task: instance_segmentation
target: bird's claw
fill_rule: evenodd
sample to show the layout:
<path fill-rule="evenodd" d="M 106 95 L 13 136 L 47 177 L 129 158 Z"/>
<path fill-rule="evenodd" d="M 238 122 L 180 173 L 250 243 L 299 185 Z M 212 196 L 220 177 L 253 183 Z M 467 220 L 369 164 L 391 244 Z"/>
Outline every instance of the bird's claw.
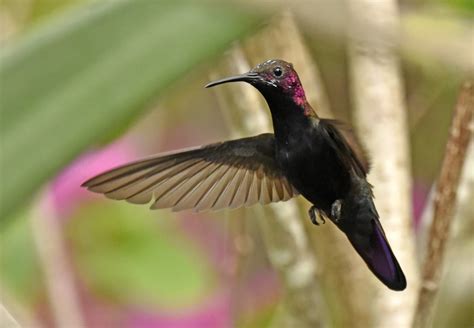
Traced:
<path fill-rule="evenodd" d="M 325 223 L 325 219 L 324 218 L 321 214 L 319 210 L 314 206 L 313 206 L 309 209 L 308 213 L 310 217 L 312 223 L 319 226 L 319 221 L 318 223 L 317 217 L 319 217 L 323 224 Z"/>
<path fill-rule="evenodd" d="M 341 218 L 341 212 L 342 204 L 342 200 L 339 199 L 335 201 L 334 202 L 331 206 L 331 216 L 335 222 L 338 222 Z"/>

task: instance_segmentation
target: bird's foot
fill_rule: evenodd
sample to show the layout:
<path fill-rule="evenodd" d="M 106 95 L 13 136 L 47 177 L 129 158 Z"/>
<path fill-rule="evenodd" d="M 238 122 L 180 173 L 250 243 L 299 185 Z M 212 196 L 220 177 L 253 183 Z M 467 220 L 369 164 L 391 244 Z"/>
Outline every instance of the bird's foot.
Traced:
<path fill-rule="evenodd" d="M 310 217 L 311 221 L 314 225 L 319 225 L 319 223 L 317 219 L 318 216 L 324 225 L 325 221 L 324 217 L 321 214 L 319 210 L 313 205 L 309 210 L 308 213 Z"/>
<path fill-rule="evenodd" d="M 331 216 L 335 222 L 338 222 L 341 218 L 341 212 L 342 204 L 342 200 L 338 199 L 339 200 L 334 201 L 332 205 L 331 206 Z"/>

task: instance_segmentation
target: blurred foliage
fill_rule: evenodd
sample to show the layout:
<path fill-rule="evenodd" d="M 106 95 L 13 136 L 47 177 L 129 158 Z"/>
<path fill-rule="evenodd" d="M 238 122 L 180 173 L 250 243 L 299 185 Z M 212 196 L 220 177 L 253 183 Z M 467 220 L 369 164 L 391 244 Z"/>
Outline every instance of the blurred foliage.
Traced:
<path fill-rule="evenodd" d="M 22 212 L 14 218 L 14 222 L 5 229 L 0 231 L 1 250 L 0 255 L 0 280 L 8 287 L 7 291 L 13 295 L 21 302 L 27 304 L 37 301 L 42 290 L 42 276 L 31 231 L 31 227 L 27 213 Z"/>
<path fill-rule="evenodd" d="M 159 218 L 145 208 L 131 206 L 126 203 L 98 202 L 80 210 L 68 224 L 67 230 L 78 272 L 84 280 L 92 289 L 109 298 L 122 304 L 151 305 L 170 306 L 174 307 L 192 304 L 199 300 L 212 285 L 212 273 L 203 254 L 199 253 L 196 248 L 190 241 L 180 237 L 180 233 L 174 229 L 166 212 L 161 212 Z"/>
<path fill-rule="evenodd" d="M 439 0 L 439 2 L 447 5 L 458 11 L 463 12 L 467 14 L 474 15 L 474 1 L 470 0 Z"/>
<path fill-rule="evenodd" d="M 236 323 L 236 328 L 261 328 L 272 327 L 272 322 L 274 322 L 277 310 L 278 309 L 274 306 L 266 308 L 260 309 L 258 313 L 253 317 L 249 319 L 240 321 Z"/>
<path fill-rule="evenodd" d="M 80 209 L 66 225 L 68 241 L 71 247 L 72 257 L 79 274 L 79 279 L 84 282 L 89 289 L 111 301 L 122 304 L 166 307 L 188 306 L 200 301 L 216 283 L 207 258 L 187 238 L 181 237 L 169 217 L 162 213 L 158 219 L 147 209 L 123 203 L 96 202 Z M 1 232 L 2 250 L 0 254 L 0 280 L 8 286 L 8 292 L 23 303 L 34 302 L 39 299 L 42 292 L 41 276 L 34 244 L 26 214 Z"/>
<path fill-rule="evenodd" d="M 195 69 L 257 26 L 264 15 L 221 1 L 121 0 L 113 1 L 67 0 L 0 0 L 0 10 L 6 8 L 18 19 L 17 38 L 2 46 L 0 57 L 0 163 L 2 184 L 0 190 L 0 222 L 4 227 L 0 232 L 0 281 L 21 305 L 28 306 L 44 299 L 43 281 L 29 225 L 29 211 L 11 215 L 29 200 L 31 194 L 88 146 L 105 142 L 121 133 L 159 97 L 161 101 L 159 119 L 166 118 L 165 123 L 147 123 L 147 131 L 140 130 L 147 151 L 154 151 L 164 143 L 167 147 L 194 145 L 223 137 L 226 132 L 212 92 L 202 93 L 201 85 L 207 71 Z M 169 221 L 173 218 L 164 211 L 149 213 L 146 207 L 137 207 L 124 203 L 98 202 L 85 205 L 65 224 L 71 257 L 78 278 L 97 297 L 121 304 L 138 304 L 147 307 L 178 307 L 198 303 L 218 285 L 215 268 L 211 268 L 207 258 Z M 457 70 L 422 56 L 415 59 L 406 54 L 402 61 L 410 122 L 414 176 L 429 184 L 436 177 L 443 153 L 453 106 L 462 76 Z M 320 66 L 332 107 L 337 117 L 350 120 L 351 100 L 348 83 L 345 40 L 317 30 L 305 30 L 309 45 Z M 472 298 L 466 300 L 466 291 L 473 288 L 460 280 L 463 276 L 448 277 L 440 303 L 442 309 L 451 308 L 438 312 L 438 327 L 471 321 Z M 402 2 L 408 10 L 416 5 L 437 6 L 472 16 L 474 12 L 474 0 L 419 0 Z M 237 317 L 238 327 L 263 327 L 271 324 L 277 312 L 273 303 L 245 321 Z M 166 137 L 163 143 L 145 138 L 150 135 L 156 137 L 158 127 Z M 426 20 L 415 20 L 422 32 L 432 28 Z M 442 26 L 444 38 L 456 33 L 456 29 Z M 467 265 L 470 253 L 466 251 L 456 260 Z M 7 227 L 4 223 L 8 216 L 12 222 Z"/>
<path fill-rule="evenodd" d="M 62 12 L 63 10 L 68 9 L 74 5 L 80 4 L 81 2 L 85 2 L 85 0 L 37 0 L 33 2 L 30 8 L 30 18 L 29 23 L 34 24 L 47 18 L 51 15 Z"/>
<path fill-rule="evenodd" d="M 428 184 L 435 179 L 439 171 L 444 154 L 445 146 L 449 131 L 452 115 L 452 110 L 456 102 L 457 94 L 462 81 L 460 76 L 455 75 L 444 69 L 436 67 L 417 67 L 406 62 L 407 103 L 408 117 L 410 124 L 410 134 L 413 175 Z M 432 133 L 434 128 L 437 133 Z M 439 83 L 442 79 L 443 83 Z"/>
<path fill-rule="evenodd" d="M 71 160 L 88 145 L 102 141 L 117 133 L 139 113 L 146 108 L 145 104 L 167 88 L 169 84 L 205 58 L 215 54 L 230 42 L 247 31 L 257 22 L 255 15 L 250 15 L 226 4 L 211 2 L 125 0 L 92 4 L 37 30 L 5 48 L 0 57 L 0 81 L 2 85 L 0 138 L 2 143 L 2 154 L 0 161 L 3 173 L 3 187 L 0 191 L 0 218 L 4 219 L 13 210 L 40 185 Z"/>

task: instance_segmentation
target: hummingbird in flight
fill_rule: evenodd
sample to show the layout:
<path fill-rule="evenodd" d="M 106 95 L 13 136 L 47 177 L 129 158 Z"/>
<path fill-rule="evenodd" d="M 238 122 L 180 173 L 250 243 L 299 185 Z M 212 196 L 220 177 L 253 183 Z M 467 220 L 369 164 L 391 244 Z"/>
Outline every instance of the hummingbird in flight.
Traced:
<path fill-rule="evenodd" d="M 176 211 L 190 209 L 198 211 L 240 207 L 282 201 L 301 195 L 313 204 L 308 212 L 311 220 L 316 225 L 328 218 L 345 234 L 352 245 L 376 277 L 390 289 L 400 291 L 406 288 L 405 276 L 388 242 L 373 201 L 372 187 L 366 179 L 369 168 L 369 163 L 362 148 L 350 128 L 338 120 L 320 118 L 306 100 L 304 89 L 296 72 L 291 64 L 282 60 L 267 60 L 246 73 L 208 83 L 207 87 L 233 82 L 246 82 L 256 88 L 264 97 L 270 110 L 273 124 L 274 134 L 269 133 L 160 154 L 115 168 L 90 179 L 81 185 L 91 191 L 103 194 L 109 198 L 140 204 L 152 203 L 151 209 L 171 208 Z"/>

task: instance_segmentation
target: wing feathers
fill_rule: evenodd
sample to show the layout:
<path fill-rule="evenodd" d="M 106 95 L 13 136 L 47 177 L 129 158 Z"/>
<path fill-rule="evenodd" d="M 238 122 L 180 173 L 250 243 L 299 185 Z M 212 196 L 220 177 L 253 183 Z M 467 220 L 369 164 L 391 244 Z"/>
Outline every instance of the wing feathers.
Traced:
<path fill-rule="evenodd" d="M 269 193 L 266 178 L 264 175 L 260 180 L 260 193 L 259 202 L 262 204 L 266 204 L 271 202 L 271 196 Z"/>
<path fill-rule="evenodd" d="M 92 191 L 105 194 L 109 198 L 128 201 L 132 203 L 143 204 L 153 201 L 151 208 L 171 208 L 175 211 L 192 208 L 198 211 L 228 207 L 235 208 L 242 206 L 249 206 L 259 202 L 263 204 L 286 200 L 298 194 L 279 168 L 274 158 L 274 138 L 272 134 L 263 134 L 255 137 L 246 138 L 165 154 L 119 167 L 104 173 L 87 181 L 83 185 Z"/>
<path fill-rule="evenodd" d="M 226 174 L 225 178 L 221 180 L 220 184 L 221 186 L 219 193 L 217 197 L 212 206 L 213 209 L 221 209 L 229 206 L 232 199 L 234 188 L 235 190 L 235 184 L 236 179 L 235 178 L 238 172 L 239 171 L 237 167 L 232 167 L 228 174 Z"/>
<path fill-rule="evenodd" d="M 216 175 L 216 176 L 212 183 L 207 187 L 207 191 L 202 195 L 197 203 L 196 203 L 194 208 L 198 211 L 207 210 L 213 208 L 213 207 L 222 191 L 225 187 L 226 176 L 229 177 L 228 173 L 232 168 L 226 165 L 221 167 Z"/>
<path fill-rule="evenodd" d="M 160 186 L 160 189 L 167 188 L 162 186 L 165 184 L 172 184 L 177 179 L 178 179 L 183 170 L 194 164 L 196 160 L 190 162 L 183 162 L 174 166 L 170 163 L 167 165 L 161 166 L 153 170 L 154 176 L 148 173 L 139 178 L 126 182 L 119 187 L 117 187 L 105 193 L 106 196 L 113 199 L 126 199 L 133 203 L 132 199 L 136 196 L 141 197 L 141 194 L 148 193 Z M 164 167 L 163 171 L 159 170 Z"/>
<path fill-rule="evenodd" d="M 236 175 L 233 181 L 234 185 L 233 186 L 229 186 L 229 189 L 232 188 L 232 196 L 230 200 L 230 202 L 228 206 L 231 208 L 236 208 L 240 206 L 245 203 L 245 201 L 246 195 L 243 196 L 244 200 L 238 199 L 243 197 L 242 196 L 238 197 L 237 196 L 238 191 L 244 186 L 245 180 L 246 170 L 239 170 L 239 171 Z"/>
<path fill-rule="evenodd" d="M 196 201 L 195 197 L 200 195 L 196 194 L 197 187 L 203 184 L 203 182 L 218 168 L 209 164 L 203 170 L 189 179 L 186 184 L 175 192 L 179 194 L 179 198 L 176 203 L 173 204 L 173 210 L 176 211 L 181 210 L 179 209 L 193 208 Z M 190 197 L 194 195 L 194 201 L 192 197 Z"/>
<path fill-rule="evenodd" d="M 172 185 L 162 192 L 162 195 L 159 197 L 155 195 L 156 198 L 155 203 L 158 208 L 164 208 L 173 207 L 201 180 L 196 180 L 202 177 L 206 172 L 207 167 L 211 165 L 211 163 L 199 162 L 193 165 L 185 171 L 180 174 L 178 180 Z"/>
<path fill-rule="evenodd" d="M 357 175 L 361 177 L 365 177 L 369 171 L 370 167 L 370 164 L 363 148 L 360 144 L 356 136 L 349 127 L 340 121 L 327 119 L 320 120 L 320 125 L 324 127 L 328 136 L 328 141 L 332 144 L 335 149 L 337 154 L 340 156 L 341 162 L 345 163 L 348 169 L 354 169 Z"/>
<path fill-rule="evenodd" d="M 274 180 L 274 189 L 276 193 L 277 198 L 279 199 L 283 199 L 284 197 L 283 190 L 283 186 L 281 181 L 279 180 Z"/>
<path fill-rule="evenodd" d="M 233 206 L 230 207 L 238 207 L 240 203 L 241 204 L 247 204 L 247 201 L 249 193 L 250 183 L 251 185 L 252 172 L 247 170 L 245 170 L 243 175 L 240 185 L 239 185 L 235 195 L 234 194 Z"/>

